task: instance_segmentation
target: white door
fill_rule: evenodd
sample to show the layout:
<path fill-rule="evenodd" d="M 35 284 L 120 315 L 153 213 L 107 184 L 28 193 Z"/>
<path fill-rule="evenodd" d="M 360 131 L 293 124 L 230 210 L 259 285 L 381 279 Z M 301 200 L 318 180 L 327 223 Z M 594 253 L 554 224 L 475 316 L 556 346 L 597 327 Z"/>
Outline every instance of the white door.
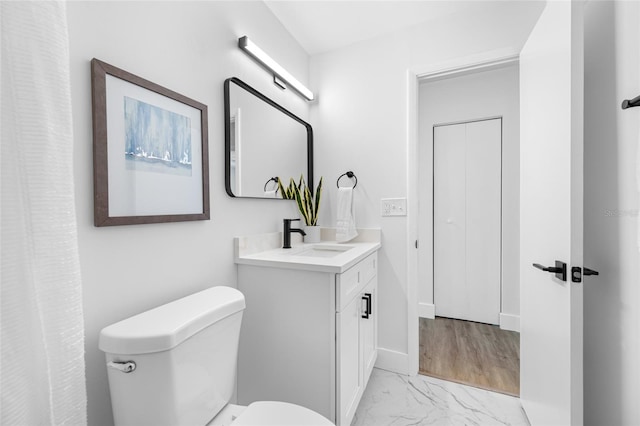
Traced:
<path fill-rule="evenodd" d="M 434 127 L 434 299 L 436 315 L 499 325 L 501 276 L 501 139 L 502 120 L 497 118 L 486 120 Z"/>
<path fill-rule="evenodd" d="M 521 149 L 521 214 L 520 257 L 521 297 L 521 401 L 532 425 L 578 425 L 583 423 L 582 383 L 582 283 L 572 283 L 571 266 L 582 267 L 582 255 L 583 79 L 582 2 L 548 2 L 520 55 Z M 556 278 L 555 274 L 535 268 L 534 263 L 547 267 L 555 267 L 555 261 L 566 262 L 567 274 L 566 280 Z"/>

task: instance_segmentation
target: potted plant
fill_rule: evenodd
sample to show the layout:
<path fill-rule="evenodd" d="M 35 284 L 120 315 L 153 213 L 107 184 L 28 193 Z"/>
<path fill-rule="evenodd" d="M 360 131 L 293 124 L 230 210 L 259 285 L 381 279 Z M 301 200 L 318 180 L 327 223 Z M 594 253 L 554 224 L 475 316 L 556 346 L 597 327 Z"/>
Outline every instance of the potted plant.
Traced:
<path fill-rule="evenodd" d="M 292 177 L 290 180 L 289 186 L 284 187 L 282 181 L 278 176 L 277 181 L 278 187 L 278 191 L 283 199 L 295 200 L 295 191 L 296 185 Z M 303 180 L 301 174 L 301 179 L 298 186 L 302 185 Z"/>
<path fill-rule="evenodd" d="M 279 181 L 279 186 L 282 197 L 288 199 L 294 199 L 304 222 L 306 226 L 305 231 L 306 232 L 305 241 L 314 243 L 320 241 L 320 229 L 317 225 L 322 188 L 323 178 L 320 178 L 317 188 L 313 194 L 301 175 L 298 185 L 291 177 L 289 186 L 285 188 Z"/>

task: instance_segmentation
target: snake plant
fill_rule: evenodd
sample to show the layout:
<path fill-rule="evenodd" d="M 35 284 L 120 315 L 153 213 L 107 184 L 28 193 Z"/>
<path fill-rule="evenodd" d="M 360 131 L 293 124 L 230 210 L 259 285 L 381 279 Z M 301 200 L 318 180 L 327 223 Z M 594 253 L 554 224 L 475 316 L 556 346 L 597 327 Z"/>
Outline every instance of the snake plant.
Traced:
<path fill-rule="evenodd" d="M 321 176 L 320 180 L 313 196 L 301 175 L 300 181 L 300 185 L 296 186 L 292 178 L 290 182 L 290 187 L 293 183 L 295 199 L 299 210 L 307 226 L 317 226 L 323 179 Z"/>
<path fill-rule="evenodd" d="M 281 179 L 278 176 L 277 180 L 278 184 L 278 190 L 281 195 L 283 199 L 287 199 L 294 200 L 295 198 L 295 193 L 296 185 L 292 177 L 288 186 L 284 187 Z M 298 187 L 300 187 L 303 181 L 301 176 L 300 183 L 299 181 Z"/>
<path fill-rule="evenodd" d="M 323 178 L 321 177 L 314 195 L 311 194 L 311 191 L 304 180 L 302 174 L 297 185 L 292 177 L 288 186 L 284 187 L 281 179 L 278 178 L 278 185 L 281 196 L 285 199 L 291 199 L 295 200 L 299 210 L 307 226 L 316 226 L 317 224 L 322 188 Z"/>
<path fill-rule="evenodd" d="M 317 224 L 322 188 L 323 178 L 321 177 L 315 192 L 313 196 L 305 181 L 302 174 L 297 185 L 292 177 L 290 179 L 289 184 L 286 188 L 282 183 L 282 179 L 278 178 L 278 189 L 283 199 L 290 199 L 295 200 L 299 210 L 307 226 L 316 226 Z"/>

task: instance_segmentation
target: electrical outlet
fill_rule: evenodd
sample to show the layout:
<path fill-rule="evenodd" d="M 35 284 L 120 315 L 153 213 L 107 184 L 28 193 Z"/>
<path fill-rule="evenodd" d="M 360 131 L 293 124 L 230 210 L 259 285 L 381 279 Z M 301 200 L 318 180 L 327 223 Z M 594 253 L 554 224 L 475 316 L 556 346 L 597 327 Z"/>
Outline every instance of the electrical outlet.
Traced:
<path fill-rule="evenodd" d="M 381 216 L 385 217 L 388 216 L 407 216 L 406 198 L 390 198 L 388 199 L 381 199 Z"/>

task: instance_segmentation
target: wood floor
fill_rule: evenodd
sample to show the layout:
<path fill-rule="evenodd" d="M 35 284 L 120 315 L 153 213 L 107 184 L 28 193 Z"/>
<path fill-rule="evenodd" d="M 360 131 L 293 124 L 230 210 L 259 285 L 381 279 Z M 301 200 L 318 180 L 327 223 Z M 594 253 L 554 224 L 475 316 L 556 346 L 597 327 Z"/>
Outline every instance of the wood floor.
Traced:
<path fill-rule="evenodd" d="M 519 396 L 519 333 L 500 329 L 498 326 L 440 317 L 433 319 L 420 318 L 420 373 L 426 375 L 511 395 Z"/>

